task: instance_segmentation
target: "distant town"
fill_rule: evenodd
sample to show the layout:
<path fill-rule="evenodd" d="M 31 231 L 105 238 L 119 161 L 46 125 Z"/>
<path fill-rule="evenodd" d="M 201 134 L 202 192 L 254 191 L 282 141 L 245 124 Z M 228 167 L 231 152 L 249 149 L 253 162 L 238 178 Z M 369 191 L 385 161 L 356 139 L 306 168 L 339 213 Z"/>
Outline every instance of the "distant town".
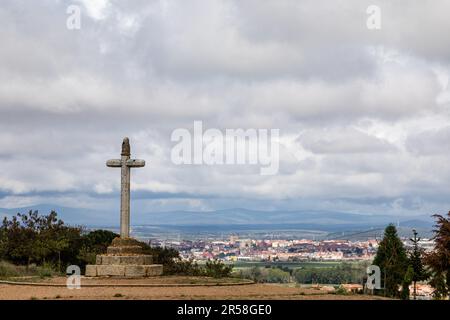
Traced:
<path fill-rule="evenodd" d="M 188 259 L 192 258 L 197 261 L 212 259 L 218 259 L 231 262 L 278 262 L 321 261 L 345 261 L 372 260 L 376 253 L 378 245 L 378 239 L 371 239 L 364 241 L 334 240 L 321 240 L 319 241 L 307 239 L 276 240 L 260 239 L 243 239 L 236 236 L 232 236 L 227 240 L 209 240 L 205 239 L 197 240 L 163 240 L 153 239 L 149 240 L 150 245 L 168 247 L 178 250 L 183 258 Z M 421 246 L 426 250 L 431 250 L 433 247 L 433 241 L 428 239 L 422 239 Z M 409 240 L 405 238 L 403 241 L 407 248 L 411 245 Z"/>

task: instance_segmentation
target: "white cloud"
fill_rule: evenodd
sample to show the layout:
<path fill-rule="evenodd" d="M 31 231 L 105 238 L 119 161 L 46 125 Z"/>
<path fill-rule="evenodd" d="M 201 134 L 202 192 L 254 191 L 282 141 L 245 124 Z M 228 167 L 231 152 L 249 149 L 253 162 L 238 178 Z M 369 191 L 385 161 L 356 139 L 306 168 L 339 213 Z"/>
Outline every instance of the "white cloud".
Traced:
<path fill-rule="evenodd" d="M 96 20 L 101 20 L 106 18 L 107 12 L 106 12 L 110 4 L 110 0 L 78 0 L 76 1 L 82 3 L 90 17 Z"/>

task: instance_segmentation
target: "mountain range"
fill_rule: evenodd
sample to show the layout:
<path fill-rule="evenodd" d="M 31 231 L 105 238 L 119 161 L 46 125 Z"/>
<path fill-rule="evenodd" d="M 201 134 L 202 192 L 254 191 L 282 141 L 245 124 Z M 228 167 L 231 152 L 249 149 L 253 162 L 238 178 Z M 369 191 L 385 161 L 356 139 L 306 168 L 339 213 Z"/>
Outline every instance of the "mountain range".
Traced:
<path fill-rule="evenodd" d="M 242 226 L 254 225 L 272 227 L 279 225 L 290 225 L 298 228 L 330 231 L 345 228 L 367 228 L 380 227 L 392 223 L 406 227 L 431 229 L 434 220 L 428 215 L 412 216 L 403 216 L 368 214 L 360 214 L 332 211 L 309 210 L 293 211 L 278 210 L 274 211 L 262 211 L 237 208 L 231 209 L 203 212 L 197 211 L 143 212 L 132 212 L 132 225 L 202 226 Z M 119 224 L 119 213 L 99 210 L 64 207 L 46 204 L 29 207 L 6 209 L 0 209 L 0 217 L 13 215 L 19 212 L 25 213 L 31 210 L 37 210 L 43 214 L 55 210 L 60 218 L 68 224 L 75 225 L 82 225 L 90 227 L 98 227 L 102 226 L 115 227 Z"/>

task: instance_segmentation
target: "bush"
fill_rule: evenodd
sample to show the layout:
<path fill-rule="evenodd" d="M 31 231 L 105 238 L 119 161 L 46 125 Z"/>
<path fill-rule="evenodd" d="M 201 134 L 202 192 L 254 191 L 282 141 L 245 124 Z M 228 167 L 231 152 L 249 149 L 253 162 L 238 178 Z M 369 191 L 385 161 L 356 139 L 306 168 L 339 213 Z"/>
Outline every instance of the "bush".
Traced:
<path fill-rule="evenodd" d="M 270 283 L 289 283 L 290 281 L 290 272 L 288 272 L 278 268 L 272 268 L 268 270 L 267 282 Z"/>
<path fill-rule="evenodd" d="M 50 263 L 46 263 L 42 266 L 38 266 L 34 264 L 27 266 L 23 266 L 15 265 L 9 262 L 4 261 L 0 261 L 0 278 L 7 279 L 7 278 L 18 277 L 32 276 L 44 278 L 45 277 L 49 277 L 60 274 Z"/>
<path fill-rule="evenodd" d="M 51 277 L 55 275 L 60 275 L 60 272 L 58 272 L 57 268 L 56 268 L 50 263 L 44 263 L 43 265 L 36 268 L 38 273 L 39 277 L 43 278 L 47 277 Z"/>
<path fill-rule="evenodd" d="M 334 293 L 338 295 L 347 295 L 348 293 L 346 289 L 341 285 L 342 286 L 337 286 L 339 287 L 335 288 L 335 292 Z"/>
<path fill-rule="evenodd" d="M 151 247 L 147 244 L 143 242 L 139 242 L 139 243 L 143 248 L 143 253 L 146 254 L 152 255 L 155 263 L 159 264 L 163 264 L 164 266 L 168 266 L 174 263 L 176 259 L 177 260 L 180 259 L 179 252 L 173 248 Z"/>
<path fill-rule="evenodd" d="M 263 283 L 290 283 L 290 272 L 284 270 L 276 267 L 266 267 L 262 268 L 258 267 L 248 268 L 249 269 L 240 270 L 237 275 L 241 278 L 248 279 L 256 282 Z"/>
<path fill-rule="evenodd" d="M 172 248 L 153 247 L 141 242 L 140 245 L 142 245 L 144 253 L 153 256 L 155 263 L 162 264 L 164 275 L 173 275 L 196 276 L 207 276 L 216 278 L 229 277 L 231 274 L 232 266 L 227 266 L 222 262 L 218 260 L 208 260 L 204 268 L 192 259 L 186 260 L 181 259 L 178 251 Z"/>
<path fill-rule="evenodd" d="M 198 265 L 191 260 L 187 261 L 183 261 L 180 257 L 178 251 L 172 248 L 151 247 L 147 244 L 143 242 L 138 242 L 143 248 L 143 254 L 153 255 L 153 261 L 158 264 L 163 264 L 163 269 L 164 275 L 171 275 L 175 274 L 188 275 L 197 275 L 198 271 Z"/>
<path fill-rule="evenodd" d="M 177 259 L 176 259 L 171 263 L 164 267 L 164 274 L 167 275 L 174 275 L 195 276 L 204 276 L 205 274 L 204 269 L 199 266 L 193 259 L 185 260 L 179 258 Z"/>
<path fill-rule="evenodd" d="M 242 270 L 239 270 L 236 275 L 241 278 L 247 279 L 251 280 L 255 282 L 267 282 L 264 280 L 267 274 L 266 273 L 265 269 L 264 269 L 257 267 L 253 267 L 251 268 L 246 268 Z"/>
<path fill-rule="evenodd" d="M 234 267 L 225 265 L 222 261 L 216 260 L 209 260 L 206 262 L 205 269 L 205 275 L 207 276 L 216 278 L 229 277 L 233 268 Z"/>
<path fill-rule="evenodd" d="M 353 265 L 347 263 L 343 263 L 335 267 L 326 267 L 322 268 L 312 267 L 300 268 L 293 271 L 293 275 L 298 283 L 307 283 L 334 284 L 361 283 L 366 274 L 366 263 L 360 263 Z"/>
<path fill-rule="evenodd" d="M 17 267 L 10 263 L 4 261 L 0 261 L 0 278 L 3 278 L 16 277 L 21 275 Z"/>
<path fill-rule="evenodd" d="M 152 247 L 142 242 L 140 244 L 144 249 L 144 253 L 152 255 L 155 262 L 164 266 L 163 270 L 165 275 L 173 275 L 198 276 L 206 276 L 218 278 L 231 276 L 232 266 L 227 266 L 222 262 L 218 260 L 208 260 L 204 267 L 198 265 L 193 259 L 185 260 L 181 259 L 178 251 L 172 248 Z"/>
<path fill-rule="evenodd" d="M 83 246 L 87 249 L 88 252 L 98 254 L 105 253 L 107 248 L 111 243 L 113 239 L 119 236 L 119 235 L 113 232 L 106 230 L 96 230 L 91 232 L 90 232 L 82 237 Z"/>

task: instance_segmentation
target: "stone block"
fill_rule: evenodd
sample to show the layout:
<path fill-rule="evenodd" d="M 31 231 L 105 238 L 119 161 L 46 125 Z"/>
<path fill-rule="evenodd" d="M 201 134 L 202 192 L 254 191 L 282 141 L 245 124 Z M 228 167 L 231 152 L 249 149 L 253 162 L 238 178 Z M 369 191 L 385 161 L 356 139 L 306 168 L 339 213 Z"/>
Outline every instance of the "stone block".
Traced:
<path fill-rule="evenodd" d="M 128 277 L 145 277 L 146 275 L 146 269 L 144 265 L 126 265 L 125 268 L 125 276 Z"/>
<path fill-rule="evenodd" d="M 152 264 L 152 260 L 153 260 L 151 255 L 137 255 L 133 256 L 121 256 L 120 263 L 120 264 L 129 265 L 148 265 Z"/>
<path fill-rule="evenodd" d="M 102 263 L 102 255 L 97 255 L 96 258 L 96 263 L 97 265 L 101 265 Z"/>
<path fill-rule="evenodd" d="M 148 276 L 158 276 L 163 274 L 163 265 L 153 264 L 155 265 L 146 265 L 145 267 L 146 271 L 145 275 Z"/>
<path fill-rule="evenodd" d="M 95 265 L 87 265 L 86 267 L 85 276 L 88 277 L 96 277 L 97 275 L 97 266 Z"/>
<path fill-rule="evenodd" d="M 152 265 L 153 263 L 153 256 L 149 255 L 144 255 L 143 258 L 143 263 L 141 264 L 148 265 Z"/>
<path fill-rule="evenodd" d="M 143 265 L 143 257 L 138 255 L 134 256 L 120 256 L 120 264 L 125 265 Z"/>
<path fill-rule="evenodd" d="M 97 268 L 97 276 L 124 276 L 125 274 L 125 266 L 121 265 L 98 265 Z"/>
<path fill-rule="evenodd" d="M 102 263 L 100 264 L 105 265 L 120 265 L 120 256 L 115 256 L 103 255 L 101 261 Z"/>

